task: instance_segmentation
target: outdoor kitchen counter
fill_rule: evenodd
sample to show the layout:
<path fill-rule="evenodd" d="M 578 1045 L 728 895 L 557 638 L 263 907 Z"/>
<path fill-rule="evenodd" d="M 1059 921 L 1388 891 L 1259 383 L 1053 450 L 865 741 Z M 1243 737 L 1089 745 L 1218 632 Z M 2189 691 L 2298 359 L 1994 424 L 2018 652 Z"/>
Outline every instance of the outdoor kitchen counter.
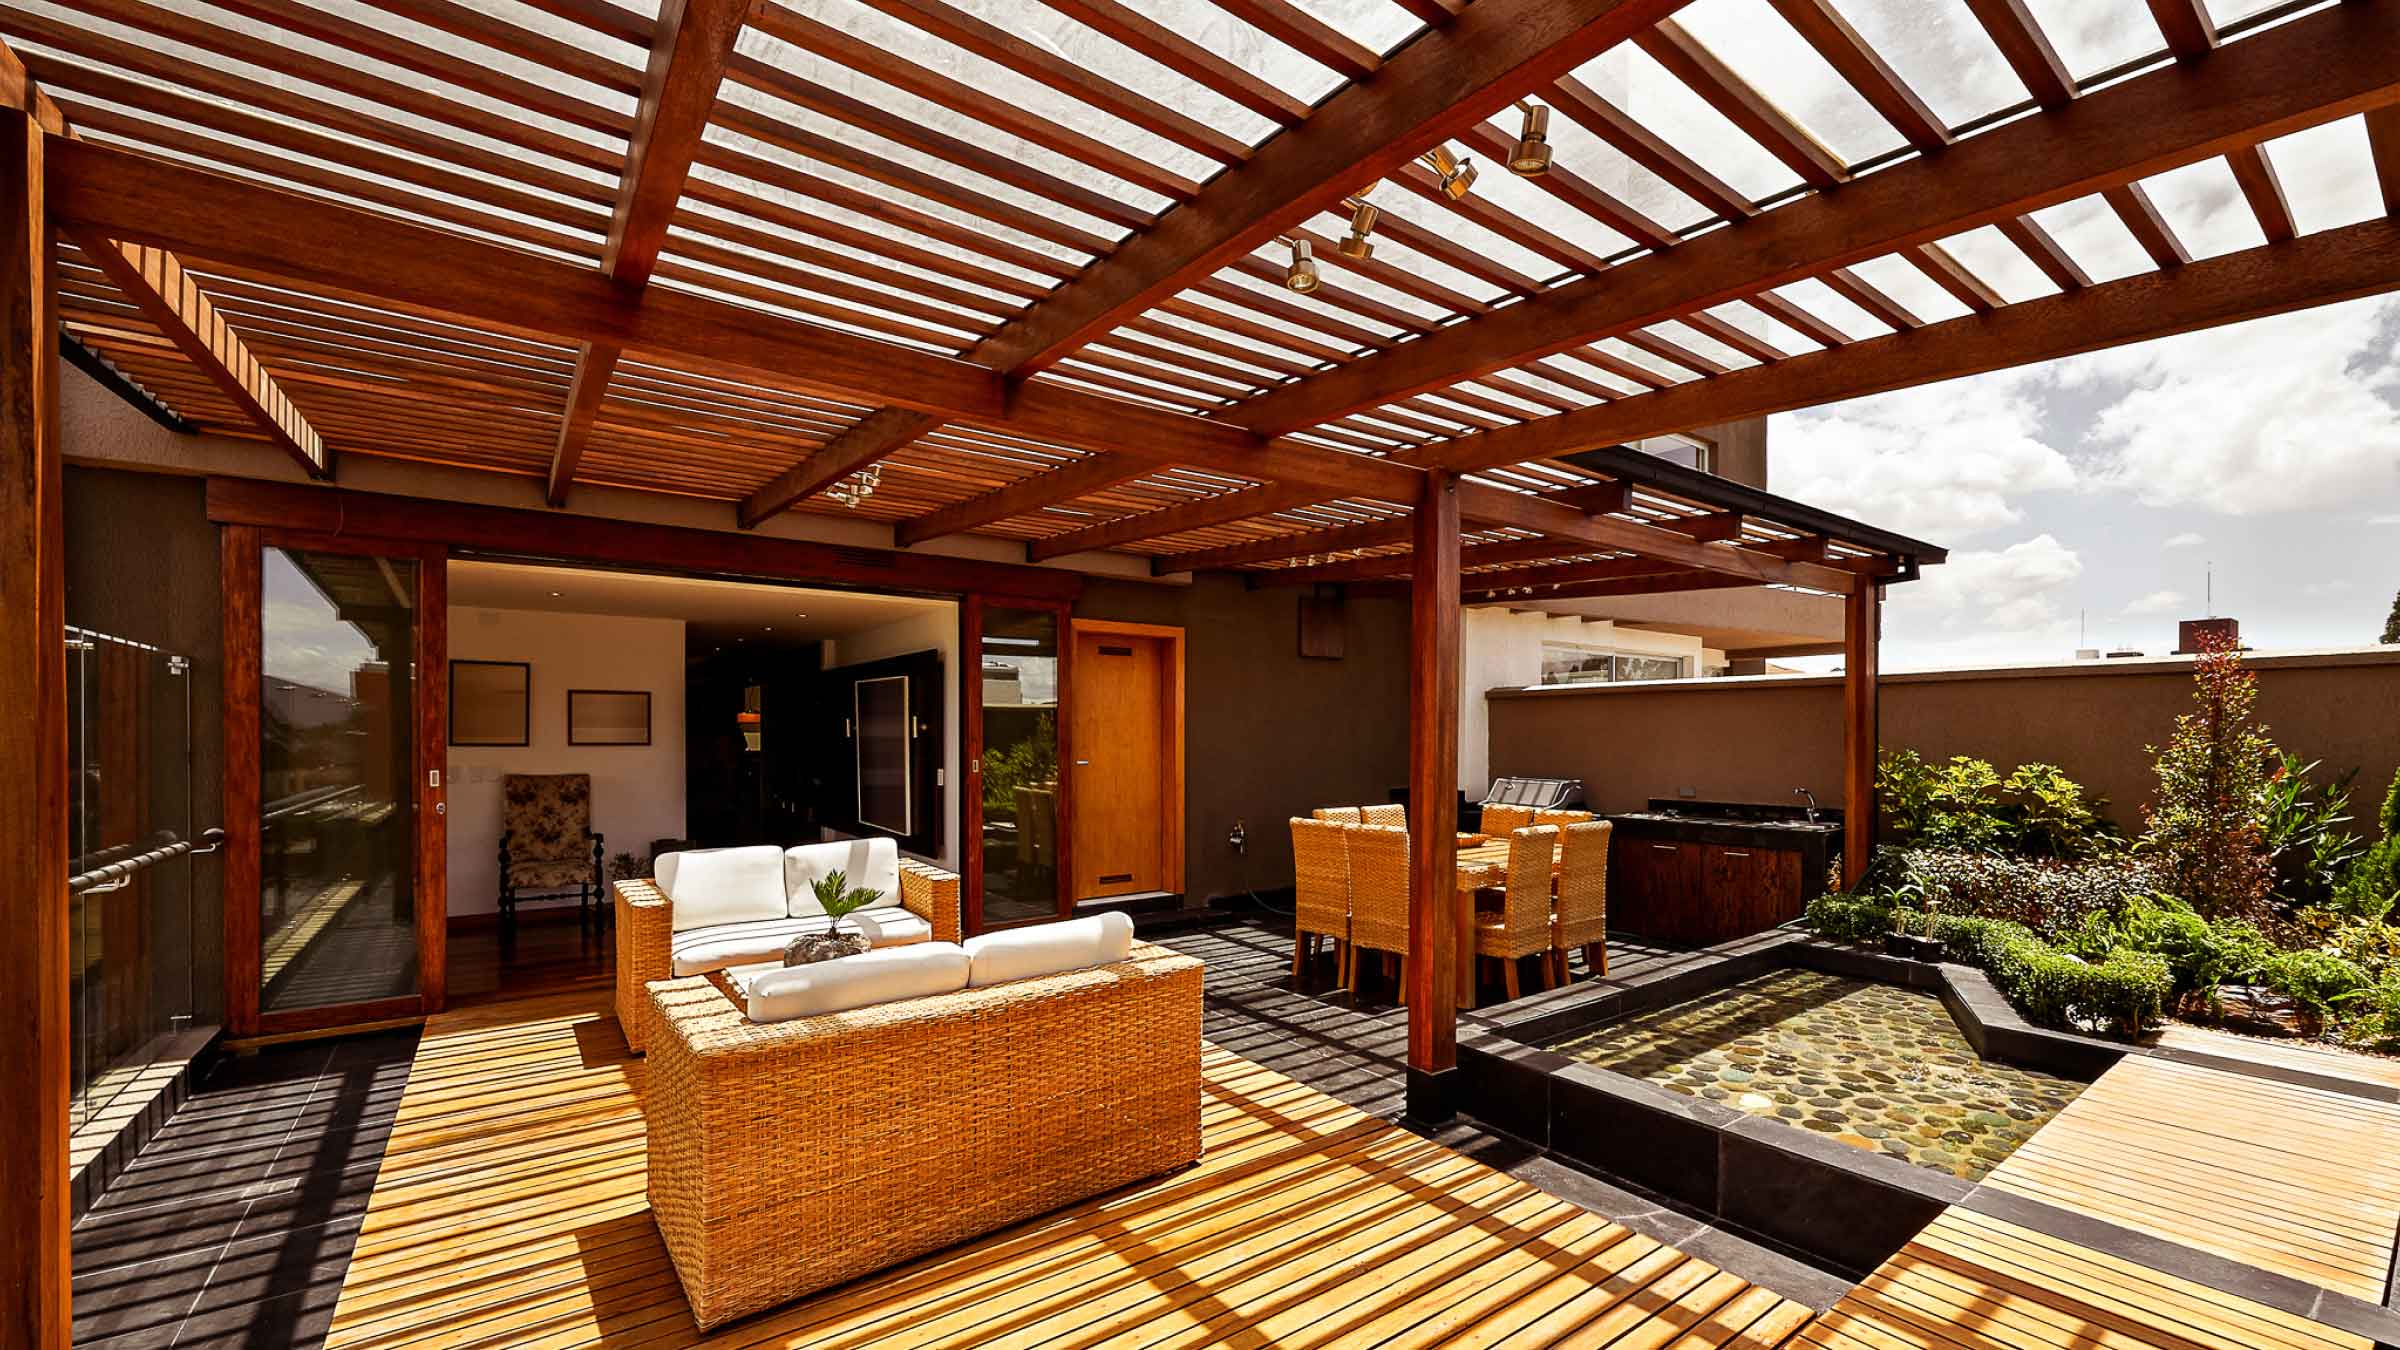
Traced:
<path fill-rule="evenodd" d="M 1839 820 L 1739 819 L 1724 815 L 1649 811 L 1612 815 L 1609 928 L 1672 943 L 1708 945 L 1764 931 L 1798 917 L 1807 900 L 1822 892 L 1842 835 Z"/>

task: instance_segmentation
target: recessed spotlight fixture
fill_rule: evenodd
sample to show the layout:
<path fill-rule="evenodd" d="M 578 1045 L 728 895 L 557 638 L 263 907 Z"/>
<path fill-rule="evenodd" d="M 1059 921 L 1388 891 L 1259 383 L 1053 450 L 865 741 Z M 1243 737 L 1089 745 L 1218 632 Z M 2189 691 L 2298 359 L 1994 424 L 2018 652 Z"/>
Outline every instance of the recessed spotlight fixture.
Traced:
<path fill-rule="evenodd" d="M 554 590 L 549 592 L 550 598 L 561 598 L 562 592 Z"/>
<path fill-rule="evenodd" d="M 1296 239 L 1291 242 L 1292 254 L 1287 270 L 1285 283 L 1288 289 L 1303 294 L 1314 292 L 1322 284 L 1318 266 L 1313 257 L 1313 247 L 1309 241 Z"/>
<path fill-rule="evenodd" d="M 1524 119 L 1522 131 L 1508 162 L 1510 171 L 1522 177 L 1536 177 L 1548 172 L 1553 152 L 1547 140 L 1550 111 L 1546 106 L 1528 103 L 1523 105 Z"/>
<path fill-rule="evenodd" d="M 1445 146 L 1436 146 L 1423 155 L 1423 161 L 1439 176 L 1441 190 L 1453 200 L 1462 200 L 1467 197 L 1476 178 L 1477 171 L 1471 160 L 1461 161 Z"/>
<path fill-rule="evenodd" d="M 1374 246 L 1368 237 L 1379 219 L 1379 210 L 1363 198 L 1356 201 L 1350 223 L 1349 234 L 1338 243 L 1338 249 L 1344 256 L 1361 261 L 1371 258 Z"/>
<path fill-rule="evenodd" d="M 763 631 L 770 632 L 774 631 L 773 625 L 766 625 Z"/>

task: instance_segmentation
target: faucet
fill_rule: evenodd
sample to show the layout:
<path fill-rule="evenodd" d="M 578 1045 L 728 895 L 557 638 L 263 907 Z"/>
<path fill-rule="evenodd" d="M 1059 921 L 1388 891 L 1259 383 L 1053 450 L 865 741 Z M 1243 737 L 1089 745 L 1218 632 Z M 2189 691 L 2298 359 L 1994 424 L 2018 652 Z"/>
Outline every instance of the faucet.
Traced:
<path fill-rule="evenodd" d="M 1819 806 L 1813 792 L 1807 787 L 1803 786 L 1794 789 L 1794 794 L 1806 799 L 1806 820 L 1812 825 L 1818 823 Z"/>

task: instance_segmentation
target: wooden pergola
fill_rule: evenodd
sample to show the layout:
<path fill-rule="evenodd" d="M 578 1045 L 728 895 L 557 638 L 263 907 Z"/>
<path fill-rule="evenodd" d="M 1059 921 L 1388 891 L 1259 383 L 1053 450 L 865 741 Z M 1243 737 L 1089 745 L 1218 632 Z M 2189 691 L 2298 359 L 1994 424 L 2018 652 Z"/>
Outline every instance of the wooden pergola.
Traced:
<path fill-rule="evenodd" d="M 2156 28 L 2111 65 L 2062 57 L 2018 0 L 1961 0 L 2018 98 L 1967 109 L 1949 77 L 1864 37 L 1852 0 L 1759 0 L 1748 18 L 1843 85 L 1857 109 L 1839 152 L 1770 97 L 1775 72 L 1730 61 L 1686 0 L 1394 0 L 1344 29 L 1295 0 L 1031 0 L 1004 26 L 947 0 L 667 0 L 653 16 L 603 0 L 377 0 L 335 13 L 295 0 L 79 0 L 70 13 L 0 0 L 6 246 L 1 251 L 0 609 L 14 621 L 0 664 L 2 759 L 0 885 L 17 938 L 0 980 L 0 1188 L 18 1199 L 0 1239 L 6 1344 L 65 1343 L 64 1168 L 64 790 L 57 339 L 165 422 L 253 440 L 321 480 L 368 456 L 516 476 L 565 509 L 592 485 L 711 499 L 745 529 L 797 512 L 887 523 L 900 550 L 967 533 L 1020 544 L 1033 563 L 1099 549 L 1147 557 L 1158 573 L 1233 568 L 1274 580 L 1406 576 L 1418 626 L 1413 724 L 1418 930 L 1410 1057 L 1432 1105 L 1451 1060 L 1444 925 L 1426 921 L 1450 881 L 1460 603 L 1523 586 L 1665 589 L 1764 583 L 1844 596 L 1850 628 L 1852 861 L 1864 857 L 1877 597 L 1933 555 L 1903 541 L 1682 499 L 1568 457 L 1677 432 L 2400 289 L 2400 2 L 2278 3 L 2217 27 L 2204 0 L 2149 0 Z M 2351 118 L 2365 128 L 2353 174 L 2378 180 L 2386 215 L 2322 226 L 2286 200 L 2271 141 Z M 2198 258 L 2144 180 L 2220 160 L 2256 218 L 2259 243 Z M 2096 278 L 2060 213 L 2128 234 L 2147 266 Z M 1557 156 L 1544 176 L 1509 177 L 1523 104 L 1547 110 Z M 1653 118 L 1616 86 L 1630 67 L 1682 112 Z M 1338 240 L 1361 197 L 1378 213 L 1366 255 Z M 1291 287 L 1304 244 L 1320 275 Z"/>

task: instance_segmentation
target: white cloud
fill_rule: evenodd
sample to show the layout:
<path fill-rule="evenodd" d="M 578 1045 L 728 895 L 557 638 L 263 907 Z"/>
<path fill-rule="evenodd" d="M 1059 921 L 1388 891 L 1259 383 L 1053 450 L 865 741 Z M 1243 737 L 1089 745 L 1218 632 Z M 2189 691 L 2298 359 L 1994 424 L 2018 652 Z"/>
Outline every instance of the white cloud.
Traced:
<path fill-rule="evenodd" d="M 2369 518 L 2368 524 L 2378 526 L 2400 526 L 2400 513 L 2377 515 Z"/>
<path fill-rule="evenodd" d="M 2194 547 L 2204 543 L 2206 537 L 2196 532 L 2183 532 L 2172 536 L 2164 541 L 2161 548 L 2172 549 Z"/>
<path fill-rule="evenodd" d="M 1889 394 L 1777 418 L 1771 430 L 1776 489 L 1805 501 L 1941 544 L 2020 522 L 2022 494 L 2073 489 L 2077 476 L 2066 456 L 2039 438 L 2039 409 L 2021 377 L 1991 376 Z"/>
<path fill-rule="evenodd" d="M 2233 516 L 2334 508 L 2400 490 L 2400 414 L 2390 394 L 2396 377 L 2395 338 L 2400 336 L 2400 300 L 2334 306 L 2074 358 L 2051 368 L 2061 388 L 2102 391 L 2109 396 L 2093 421 L 2090 439 L 2100 454 L 2088 477 L 2097 486 L 2122 490 L 2151 507 L 2194 506 Z"/>
<path fill-rule="evenodd" d="M 2074 647 L 2075 623 L 2061 603 L 2061 593 L 2083 575 L 2084 563 L 2076 551 L 2045 533 L 1998 550 L 1954 551 L 1943 566 L 1927 569 L 1919 582 L 1890 591 L 1891 643 L 1896 665 L 1957 665 L 2025 659 L 2046 654 L 2065 655 Z"/>
<path fill-rule="evenodd" d="M 2164 589 L 2151 592 L 2127 604 L 2122 611 L 2127 616 L 2155 615 L 2178 612 L 2187 605 L 2187 597 L 2181 592 L 2169 589 Z"/>

